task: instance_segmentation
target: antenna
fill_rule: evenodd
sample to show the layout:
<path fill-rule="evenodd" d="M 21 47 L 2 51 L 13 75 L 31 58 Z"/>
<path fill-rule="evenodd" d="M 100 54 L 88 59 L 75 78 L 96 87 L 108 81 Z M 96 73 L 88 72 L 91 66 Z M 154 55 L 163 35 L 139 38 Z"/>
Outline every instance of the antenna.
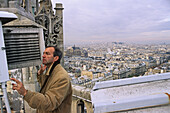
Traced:
<path fill-rule="evenodd" d="M 17 17 L 15 14 L 3 11 L 0 11 L 0 56 L 1 54 L 0 59 L 1 63 L 0 68 L 0 82 L 2 86 L 3 92 L 3 97 L 5 101 L 5 103 L 7 110 L 8 113 L 11 113 L 11 111 L 8 100 L 7 95 L 6 87 L 6 83 L 9 79 L 8 68 L 6 54 L 4 40 L 3 32 L 2 27 L 2 25 L 18 18 Z"/>

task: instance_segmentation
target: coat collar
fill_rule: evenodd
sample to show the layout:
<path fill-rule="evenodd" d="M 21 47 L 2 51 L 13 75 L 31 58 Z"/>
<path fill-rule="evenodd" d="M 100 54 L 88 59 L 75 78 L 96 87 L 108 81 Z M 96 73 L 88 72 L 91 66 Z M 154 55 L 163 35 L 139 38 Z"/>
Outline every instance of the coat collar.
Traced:
<path fill-rule="evenodd" d="M 52 64 L 47 70 L 45 75 L 48 76 L 50 75 L 50 71 L 54 63 L 52 63 Z"/>
<path fill-rule="evenodd" d="M 62 66 L 59 64 L 52 63 L 52 65 L 48 68 L 48 70 L 46 71 L 46 74 L 44 75 L 49 76 L 50 75 L 50 71 L 53 71 L 53 70 L 56 67 Z M 55 67 L 52 66 L 55 66 Z M 53 67 L 53 68 L 52 67 Z"/>

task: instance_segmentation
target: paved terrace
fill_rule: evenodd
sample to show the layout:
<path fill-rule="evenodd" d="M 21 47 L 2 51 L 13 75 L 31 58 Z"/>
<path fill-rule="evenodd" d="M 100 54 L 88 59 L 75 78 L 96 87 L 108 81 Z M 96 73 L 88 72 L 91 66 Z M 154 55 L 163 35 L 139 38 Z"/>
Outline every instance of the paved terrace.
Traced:
<path fill-rule="evenodd" d="M 121 113 L 169 113 L 170 111 L 170 73 L 162 73 L 164 74 L 160 74 L 145 76 L 131 78 L 114 80 L 100 82 L 96 82 L 95 87 L 94 85 L 93 90 L 91 93 L 91 99 L 94 109 L 94 113 L 112 112 Z"/>

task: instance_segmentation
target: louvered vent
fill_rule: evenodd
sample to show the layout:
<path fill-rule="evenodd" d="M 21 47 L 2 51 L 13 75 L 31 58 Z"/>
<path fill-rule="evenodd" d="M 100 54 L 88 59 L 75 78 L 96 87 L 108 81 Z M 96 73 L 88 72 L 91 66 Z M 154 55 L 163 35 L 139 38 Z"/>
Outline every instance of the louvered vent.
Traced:
<path fill-rule="evenodd" d="M 39 65 L 41 64 L 41 58 L 42 54 L 41 54 L 43 50 L 41 47 L 44 47 L 40 44 L 44 44 L 41 42 L 43 41 L 43 37 L 40 36 L 43 36 L 41 31 L 43 31 L 39 29 L 41 28 L 30 28 L 32 29 L 25 28 L 21 28 L 9 29 L 5 28 L 4 31 L 4 36 L 6 52 L 8 65 L 9 69 L 23 68 L 23 67 Z"/>

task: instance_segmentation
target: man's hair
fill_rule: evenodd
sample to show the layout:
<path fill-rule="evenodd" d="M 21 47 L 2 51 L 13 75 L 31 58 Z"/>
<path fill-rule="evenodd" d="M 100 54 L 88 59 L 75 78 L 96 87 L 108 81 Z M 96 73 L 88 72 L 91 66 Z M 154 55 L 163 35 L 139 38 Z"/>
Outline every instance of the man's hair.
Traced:
<path fill-rule="evenodd" d="M 59 56 L 59 61 L 60 61 L 62 57 L 62 53 L 60 49 L 56 46 L 48 46 L 45 48 L 53 47 L 55 50 L 53 54 L 54 58 L 55 56 Z"/>

